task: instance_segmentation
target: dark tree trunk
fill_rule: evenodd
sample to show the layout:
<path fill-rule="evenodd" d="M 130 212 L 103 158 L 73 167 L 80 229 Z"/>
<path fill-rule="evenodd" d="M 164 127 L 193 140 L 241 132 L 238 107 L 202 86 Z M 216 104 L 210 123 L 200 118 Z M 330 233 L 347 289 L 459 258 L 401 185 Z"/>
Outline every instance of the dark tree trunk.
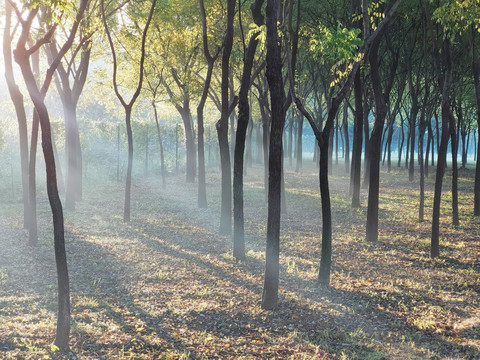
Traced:
<path fill-rule="evenodd" d="M 431 119 L 427 119 L 426 123 L 428 131 L 427 134 L 427 144 L 425 156 L 425 165 L 424 169 L 425 173 L 425 177 L 428 177 L 429 173 L 429 161 L 430 151 L 434 151 L 429 149 L 433 146 L 433 137 L 431 125 Z"/>
<path fill-rule="evenodd" d="M 266 60 L 267 64 L 266 73 L 270 91 L 271 109 L 271 128 L 269 154 L 268 209 L 267 232 L 266 257 L 264 284 L 262 300 L 262 309 L 271 309 L 277 304 L 278 298 L 279 272 L 279 240 L 280 230 L 281 196 L 282 150 L 282 138 L 285 113 L 283 109 L 284 103 L 284 94 L 282 76 L 282 65 L 280 49 L 277 30 L 277 26 L 280 3 L 278 0 L 267 0 L 266 13 L 266 27 L 267 31 L 266 40 L 266 45 L 267 51 Z"/>
<path fill-rule="evenodd" d="M 372 45 L 369 56 L 371 81 L 374 95 L 375 105 L 375 120 L 370 141 L 370 174 L 366 231 L 366 239 L 375 243 L 378 239 L 378 219 L 379 197 L 379 171 L 381 148 L 381 139 L 385 120 L 387 112 L 388 95 L 393 85 L 393 81 L 397 65 L 398 58 L 394 56 L 391 68 L 390 81 L 386 88 L 385 95 L 383 91 L 379 72 L 378 51 L 381 36 L 378 36 Z"/>
<path fill-rule="evenodd" d="M 263 151 L 262 142 L 261 121 L 259 121 L 259 122 L 255 124 L 255 129 L 256 149 L 257 147 L 256 156 L 256 163 L 258 164 L 262 164 L 263 162 Z"/>
<path fill-rule="evenodd" d="M 128 156 L 126 180 L 124 208 L 124 214 L 123 218 L 124 222 L 130 222 L 131 202 L 131 184 L 133 156 L 133 136 L 131 122 L 131 115 L 133 106 L 140 94 L 143 82 L 145 54 L 145 48 L 147 33 L 153 14 L 155 8 L 156 0 L 152 0 L 149 15 L 141 36 L 141 55 L 138 76 L 138 81 L 136 89 L 131 98 L 129 103 L 126 102 L 119 91 L 117 80 L 117 62 L 115 49 L 111 35 L 107 25 L 106 14 L 103 0 L 101 3 L 102 20 L 112 54 L 113 66 L 113 86 L 116 95 L 123 107 L 125 112 L 125 121 L 127 134 L 128 148 Z"/>
<path fill-rule="evenodd" d="M 207 18 L 203 0 L 199 0 L 200 11 L 202 18 L 202 38 L 204 55 L 207 62 L 207 71 L 202 94 L 200 101 L 197 107 L 198 139 L 198 204 L 199 208 L 207 208 L 206 180 L 205 169 L 204 140 L 204 107 L 207 99 L 208 93 L 210 87 L 214 64 L 220 52 L 218 51 L 215 55 L 211 56 L 208 44 L 207 23 Z"/>
<path fill-rule="evenodd" d="M 247 167 L 252 167 L 253 162 L 252 157 L 253 159 L 252 150 L 252 144 L 253 126 L 253 122 L 249 113 L 249 120 L 247 129 L 246 140 L 246 155 L 245 153 L 246 158 L 245 160 L 246 166 L 244 170 L 244 174 L 246 175 L 247 171 Z"/>
<path fill-rule="evenodd" d="M 57 180 L 49 115 L 44 100 L 46 94 L 56 67 L 66 52 L 71 46 L 88 1 L 81 1 L 75 20 L 67 40 L 57 58 L 49 67 L 44 84 L 40 90 L 37 86 L 36 81 L 31 67 L 30 60 L 31 53 L 24 47 L 30 35 L 32 23 L 38 11 L 38 8 L 31 11 L 26 20 L 21 20 L 22 30 L 14 54 L 15 61 L 19 64 L 27 89 L 38 117 L 42 132 L 42 145 L 46 169 L 46 178 L 47 192 L 53 219 L 54 241 L 55 257 L 57 273 L 58 299 L 57 327 L 56 332 L 55 345 L 63 351 L 67 351 L 69 347 L 70 321 L 70 303 L 69 280 L 65 246 L 63 210 L 57 187 Z M 52 36 L 53 32 L 48 31 L 46 40 L 49 40 L 48 35 Z"/>
<path fill-rule="evenodd" d="M 223 46 L 221 66 L 221 114 L 220 119 L 216 124 L 217 133 L 220 153 L 221 169 L 221 205 L 220 234 L 230 235 L 232 231 L 232 184 L 230 150 L 228 140 L 228 122 L 230 113 L 229 94 L 229 83 L 230 69 L 229 65 L 233 42 L 233 26 L 235 7 L 235 0 L 227 0 L 227 24 Z"/>
<path fill-rule="evenodd" d="M 293 146 L 292 148 L 293 142 L 293 116 L 292 116 L 289 123 L 288 132 L 287 152 L 287 156 L 289 160 L 289 165 L 291 168 L 292 164 L 292 160 L 293 156 L 292 157 L 293 151 Z"/>
<path fill-rule="evenodd" d="M 446 68 L 445 74 L 443 76 L 443 83 L 441 107 L 442 115 L 441 141 L 437 151 L 438 155 L 435 184 L 432 223 L 431 246 L 431 257 L 434 258 L 439 256 L 439 234 L 440 212 L 441 195 L 442 191 L 443 178 L 446 166 L 446 156 L 448 144 L 449 132 L 449 124 L 451 115 L 450 98 L 449 94 L 451 86 L 451 80 L 452 64 L 450 56 L 450 51 L 448 41 L 446 40 L 446 45 L 447 51 L 445 52 Z M 441 82 L 442 76 L 440 73 L 440 69 L 438 69 L 439 84 Z M 438 134 L 438 126 L 437 128 L 437 138 Z"/>
<path fill-rule="evenodd" d="M 257 38 L 258 34 L 257 32 L 250 37 L 247 49 L 244 58 L 244 63 L 240 89 L 239 94 L 239 110 L 234 153 L 234 177 L 233 181 L 234 219 L 233 255 L 236 260 L 245 260 L 244 218 L 244 209 L 243 184 L 244 162 L 245 139 L 250 116 L 250 109 L 248 95 L 251 83 L 251 76 L 254 58 L 258 42 Z M 264 0 L 257 0 L 252 7 L 252 14 L 259 27 L 263 22 L 263 17 L 260 10 Z"/>
<path fill-rule="evenodd" d="M 352 199 L 352 207 L 356 208 L 360 207 L 361 164 L 362 146 L 363 103 L 362 98 L 362 84 L 360 74 L 358 71 L 354 80 L 355 109 L 354 120 L 353 146 L 352 153 L 352 166 L 351 177 Z"/>
<path fill-rule="evenodd" d="M 424 190 L 425 186 L 424 181 L 425 183 L 424 157 L 423 159 L 424 151 L 424 139 L 426 123 L 426 117 L 430 116 L 427 110 L 427 103 L 429 96 L 429 83 L 427 77 L 425 79 L 425 93 L 422 106 L 419 122 L 418 147 L 418 159 L 419 163 L 420 183 L 420 190 L 419 213 L 419 221 L 422 222 L 424 221 L 424 210 L 425 194 Z"/>
<path fill-rule="evenodd" d="M 408 169 L 409 167 L 409 160 L 411 137 L 411 129 L 410 122 L 408 119 L 407 123 L 409 124 L 407 135 L 406 143 L 405 160 L 405 168 Z"/>
<path fill-rule="evenodd" d="M 320 265 L 317 282 L 322 286 L 329 286 L 331 269 L 332 243 L 331 206 L 330 199 L 328 177 L 328 169 L 329 163 L 328 154 L 329 142 L 328 144 L 329 134 L 324 134 L 324 141 L 319 150 L 320 159 L 319 168 L 319 179 L 322 209 L 322 247 Z"/>
<path fill-rule="evenodd" d="M 392 121 L 389 123 L 387 139 L 387 170 L 389 174 L 391 171 L 391 146 L 393 138 L 394 128 L 393 129 L 394 121 L 394 120 Z M 394 119 L 394 115 L 393 114 L 393 120 Z"/>
<path fill-rule="evenodd" d="M 301 169 L 302 168 L 303 148 L 303 140 L 302 142 L 303 136 L 303 117 L 299 112 L 297 119 L 297 132 L 296 153 L 296 167 L 295 171 L 298 173 Z"/>
<path fill-rule="evenodd" d="M 472 51 L 472 65 L 474 78 L 475 96 L 476 101 L 477 131 L 480 131 L 480 61 L 475 44 L 474 38 L 476 31 L 472 26 L 471 33 L 471 37 L 470 39 Z M 474 216 L 480 216 L 480 134 L 478 137 L 478 141 L 475 153 L 476 159 L 475 157 L 476 165 L 475 174 L 474 197 Z"/>
<path fill-rule="evenodd" d="M 458 139 L 456 135 L 455 126 L 455 121 L 453 116 L 449 116 L 449 120 L 450 140 L 451 144 L 452 166 L 452 190 L 451 188 L 452 196 L 452 223 L 454 227 L 458 227 L 459 225 L 458 195 L 458 168 L 457 159 Z"/>
<path fill-rule="evenodd" d="M 344 151 L 345 167 L 345 171 L 348 175 L 350 172 L 350 142 L 349 138 L 348 117 L 348 104 L 349 103 L 345 102 L 343 112 L 343 123 L 344 145 Z"/>
<path fill-rule="evenodd" d="M 196 175 L 196 157 L 195 140 L 195 136 L 193 122 L 188 102 L 185 102 L 183 107 L 180 112 L 183 121 L 185 134 L 186 156 L 186 183 L 194 183 Z"/>
<path fill-rule="evenodd" d="M 404 120 L 402 116 L 401 118 L 400 129 L 398 143 L 398 160 L 397 167 L 401 167 L 402 153 L 404 142 L 404 137 L 405 139 L 404 132 Z"/>
<path fill-rule="evenodd" d="M 334 130 L 335 134 L 335 165 L 338 165 L 338 148 L 339 146 L 338 141 L 339 125 L 339 121 L 337 116 L 335 128 Z"/>
<path fill-rule="evenodd" d="M 363 119 L 364 141 L 364 175 L 362 188 L 367 189 L 369 184 L 370 162 L 371 157 L 370 154 L 371 145 L 370 147 L 370 138 L 369 119 L 368 117 L 370 110 L 367 99 L 364 97 L 363 110 Z"/>

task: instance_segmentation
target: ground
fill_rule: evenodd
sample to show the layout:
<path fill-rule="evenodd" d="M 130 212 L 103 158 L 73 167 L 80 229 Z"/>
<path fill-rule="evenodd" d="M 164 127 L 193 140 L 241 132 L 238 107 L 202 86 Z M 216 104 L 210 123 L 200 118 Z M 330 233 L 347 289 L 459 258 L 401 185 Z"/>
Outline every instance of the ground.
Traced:
<path fill-rule="evenodd" d="M 446 175 L 443 197 L 441 227 L 441 257 L 433 260 L 428 257 L 434 173 L 427 180 L 426 221 L 418 222 L 418 177 L 410 184 L 406 170 L 395 169 L 389 174 L 382 172 L 380 204 L 380 235 L 377 244 L 365 241 L 366 190 L 362 190 L 362 209 L 351 209 L 348 187 L 349 179 L 339 164 L 330 178 L 333 212 L 333 264 L 330 288 L 317 288 L 315 282 L 319 265 L 321 242 L 320 200 L 317 170 L 313 164 L 305 163 L 300 174 L 286 166 L 286 213 L 282 215 L 280 289 L 280 302 L 274 311 L 263 311 L 260 305 L 263 282 L 266 218 L 266 207 L 263 183 L 263 167 L 255 165 L 245 177 L 247 260 L 238 264 L 231 256 L 232 239 L 219 234 L 219 175 L 216 168 L 207 172 L 209 209 L 197 209 L 196 184 L 186 184 L 182 174 L 168 176 L 166 189 L 157 177 L 135 177 L 132 196 L 132 222 L 123 223 L 123 183 L 99 184 L 87 178 L 84 198 L 75 211 L 66 211 L 66 236 L 71 287 L 72 311 L 71 352 L 62 356 L 53 345 L 55 333 L 56 286 L 51 219 L 45 193 L 39 192 L 40 241 L 37 246 L 28 246 L 20 202 L 3 202 L 0 206 L 0 359 L 384 359 L 480 359 L 480 220 L 473 217 L 473 170 L 460 171 L 460 228 L 453 229 L 450 218 L 450 179 Z"/>

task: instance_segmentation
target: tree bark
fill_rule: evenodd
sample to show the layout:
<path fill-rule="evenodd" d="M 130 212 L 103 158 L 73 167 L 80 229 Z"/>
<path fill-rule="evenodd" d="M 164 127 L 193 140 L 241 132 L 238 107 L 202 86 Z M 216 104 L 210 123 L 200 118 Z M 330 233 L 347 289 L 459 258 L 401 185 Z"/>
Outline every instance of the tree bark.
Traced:
<path fill-rule="evenodd" d="M 470 39 L 472 51 L 472 65 L 474 80 L 476 106 L 477 128 L 480 133 L 480 59 L 477 53 L 477 47 L 476 49 L 474 38 L 477 31 L 472 27 L 471 31 L 471 35 Z M 480 216 L 480 134 L 478 140 L 476 151 L 476 165 L 475 174 L 474 197 L 474 216 Z"/>
<path fill-rule="evenodd" d="M 354 87 L 355 105 L 353 142 L 352 159 L 351 184 L 352 192 L 352 208 L 360 208 L 360 196 L 361 174 L 362 139 L 363 110 L 363 102 L 362 98 L 363 94 L 360 72 L 357 72 L 354 81 Z"/>
<path fill-rule="evenodd" d="M 157 136 L 159 144 L 160 155 L 161 165 L 162 181 L 162 185 L 165 189 L 166 185 L 166 174 L 164 158 L 164 152 L 159 121 L 158 116 L 158 114 L 156 106 L 155 101 L 152 101 L 152 106 L 154 110 L 154 116 L 157 133 Z"/>
<path fill-rule="evenodd" d="M 233 26 L 235 7 L 235 0 L 227 0 L 227 25 L 224 39 L 221 66 L 221 114 L 220 119 L 216 124 L 217 133 L 220 153 L 221 167 L 221 205 L 220 234 L 230 235 L 232 231 L 232 190 L 231 167 L 230 150 L 228 140 L 228 122 L 230 113 L 229 110 L 229 83 L 230 69 L 229 64 L 233 43 Z"/>
<path fill-rule="evenodd" d="M 440 252 L 439 241 L 440 206 L 443 180 L 443 178 L 446 166 L 446 156 L 448 144 L 449 132 L 449 120 L 452 115 L 450 105 L 450 98 L 449 94 L 451 86 L 451 80 L 452 64 L 450 56 L 450 48 L 447 39 L 446 41 L 446 50 L 445 54 L 446 66 L 445 74 L 443 76 L 443 85 L 441 107 L 442 114 L 441 141 L 438 150 L 438 155 L 435 184 L 432 220 L 431 249 L 431 257 L 433 258 L 438 257 Z M 439 83 L 442 77 L 439 73 L 438 73 Z M 438 135 L 438 127 L 437 129 L 437 137 Z"/>
<path fill-rule="evenodd" d="M 19 64 L 27 89 L 36 111 L 42 131 L 42 145 L 46 169 L 46 180 L 48 197 L 52 213 L 54 234 L 54 245 L 57 274 L 58 300 L 57 325 L 55 343 L 62 351 L 67 351 L 69 347 L 70 321 L 70 303 L 69 280 L 65 246 L 63 209 L 58 192 L 55 163 L 49 115 L 44 102 L 53 74 L 61 59 L 71 46 L 88 1 L 82 0 L 79 7 L 74 24 L 65 43 L 60 51 L 59 55 L 47 70 L 45 79 L 41 89 L 38 88 L 31 68 L 30 57 L 33 53 L 32 48 L 37 50 L 43 43 L 49 40 L 55 30 L 56 26 L 51 27 L 43 39 L 39 40 L 33 47 L 27 50 L 25 46 L 27 41 L 30 36 L 32 23 L 38 12 L 38 8 L 31 10 L 28 15 L 26 20 L 21 19 L 22 31 L 17 43 L 14 53 L 14 59 Z"/>
<path fill-rule="evenodd" d="M 254 33 L 250 38 L 244 57 L 244 63 L 239 94 L 239 105 L 238 119 L 234 152 L 234 176 L 233 180 L 234 222 L 233 253 L 234 258 L 238 260 L 245 260 L 244 218 L 243 178 L 244 168 L 244 155 L 246 134 L 250 116 L 250 108 L 248 99 L 248 95 L 251 84 L 252 71 L 254 58 L 258 42 L 258 33 Z M 264 20 L 260 10 L 264 0 L 257 0 L 252 6 L 252 14 L 257 26 L 262 25 Z"/>
<path fill-rule="evenodd" d="M 19 128 L 20 162 L 21 168 L 22 190 L 24 228 L 27 229 L 30 227 L 30 222 L 29 215 L 31 212 L 29 200 L 29 176 L 28 153 L 28 140 L 27 121 L 23 98 L 23 96 L 16 83 L 13 70 L 11 42 L 14 39 L 10 33 L 11 29 L 11 24 L 12 8 L 10 2 L 7 0 L 5 2 L 5 24 L 3 38 L 3 49 L 5 72 L 5 77 L 10 97 L 14 106 Z M 29 240 L 30 244 L 36 243 L 36 235 Z"/>
<path fill-rule="evenodd" d="M 267 64 L 266 73 L 270 91 L 271 115 L 271 129 L 269 149 L 269 154 L 268 209 L 267 232 L 266 257 L 264 284 L 262 300 L 262 309 L 271 309 L 277 304 L 278 298 L 279 272 L 279 240 L 280 230 L 281 198 L 282 146 L 282 139 L 285 113 L 283 109 L 285 97 L 283 88 L 281 55 L 277 30 L 278 15 L 280 10 L 280 4 L 279 0 L 267 0 L 266 13 L 266 27 L 267 31 L 266 40 L 266 45 L 267 51 L 266 60 Z"/>
<path fill-rule="evenodd" d="M 385 120 L 387 112 L 386 99 L 382 89 L 379 71 L 378 50 L 381 37 L 379 35 L 372 45 L 369 55 L 371 81 L 374 94 L 375 104 L 375 119 L 370 141 L 370 161 L 369 159 L 370 168 L 368 202 L 366 233 L 366 239 L 375 243 L 378 239 L 378 218 L 379 196 L 379 171 L 381 148 L 381 139 Z"/>

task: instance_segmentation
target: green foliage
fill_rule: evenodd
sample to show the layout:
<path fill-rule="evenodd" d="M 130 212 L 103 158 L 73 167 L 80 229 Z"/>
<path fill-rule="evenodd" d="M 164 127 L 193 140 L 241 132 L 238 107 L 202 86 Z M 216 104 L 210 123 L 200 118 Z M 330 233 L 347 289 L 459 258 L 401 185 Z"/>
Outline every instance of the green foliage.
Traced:
<path fill-rule="evenodd" d="M 255 23 L 251 23 L 249 26 L 248 38 L 257 33 L 258 33 L 257 37 L 256 38 L 259 42 L 259 47 L 262 51 L 265 49 L 266 39 L 266 25 L 264 24 L 258 27 Z"/>
<path fill-rule="evenodd" d="M 448 0 L 442 2 L 440 6 L 434 11 L 433 16 L 434 19 L 448 30 L 455 32 L 463 33 L 471 24 L 480 33 L 480 2 L 477 0 Z"/>
<path fill-rule="evenodd" d="M 353 60 L 357 54 L 358 50 L 363 41 L 357 36 L 362 32 L 358 28 L 349 29 L 338 21 L 336 29 L 328 28 L 322 24 L 318 25 L 316 34 L 310 40 L 310 51 L 316 60 L 320 61 L 322 65 L 332 64 L 330 69 L 334 73 L 335 79 L 331 85 L 335 84 L 345 75 L 346 71 L 345 66 Z"/>

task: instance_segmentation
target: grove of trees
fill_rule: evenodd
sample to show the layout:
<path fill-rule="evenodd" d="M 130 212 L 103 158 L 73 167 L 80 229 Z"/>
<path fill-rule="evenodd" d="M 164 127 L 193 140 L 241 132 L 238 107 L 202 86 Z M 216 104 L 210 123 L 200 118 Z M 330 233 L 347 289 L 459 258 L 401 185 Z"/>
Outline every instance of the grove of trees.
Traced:
<path fill-rule="evenodd" d="M 480 216 L 480 134 L 480 6 L 477 0 L 336 0 L 332 1 L 294 0 L 209 0 L 187 1 L 141 0 L 19 1 L 5 0 L 3 48 L 5 77 L 18 125 L 18 165 L 21 175 L 24 227 L 29 231 L 29 245 L 37 244 L 36 177 L 35 164 L 39 125 L 44 159 L 47 191 L 53 220 L 54 245 L 58 279 L 58 313 L 55 345 L 64 350 L 69 349 L 70 299 L 62 198 L 67 209 L 73 212 L 82 198 L 83 178 L 102 161 L 116 171 L 116 181 L 125 181 L 123 220 L 127 223 L 136 216 L 135 201 L 131 201 L 132 178 L 152 171 L 168 190 L 168 173 L 185 171 L 186 182 L 198 182 L 198 208 L 208 207 L 206 168 L 219 167 L 221 174 L 221 207 L 218 233 L 232 236 L 232 254 L 237 262 L 249 261 L 246 254 L 243 181 L 253 161 L 265 167 L 265 198 L 267 202 L 265 266 L 262 309 L 275 310 L 279 299 L 280 218 L 289 209 L 285 199 L 284 166 L 294 160 L 297 173 L 302 170 L 302 161 L 312 160 L 318 164 L 321 211 L 318 224 L 320 254 L 317 285 L 328 288 L 332 271 L 333 237 L 329 176 L 333 164 L 345 159 L 345 171 L 350 177 L 351 208 L 367 207 L 364 241 L 378 243 L 381 207 L 381 170 L 391 171 L 393 167 L 405 168 L 418 195 L 418 220 L 431 222 L 430 256 L 434 258 L 441 256 L 440 210 L 445 172 L 451 170 L 451 213 L 453 226 L 461 227 L 458 205 L 458 170 L 470 165 L 476 167 L 470 207 L 473 216 Z M 428 209 L 425 199 L 425 177 L 435 176 L 433 206 Z M 108 157 L 102 154 L 101 133 L 117 144 Z M 57 135 L 64 138 L 65 156 L 56 152 Z M 126 171 L 121 154 L 126 143 L 128 152 Z M 361 205 L 360 192 L 368 192 L 368 202 Z M 52 124 L 52 113 L 61 120 Z M 311 146 L 305 143 L 311 133 Z"/>

